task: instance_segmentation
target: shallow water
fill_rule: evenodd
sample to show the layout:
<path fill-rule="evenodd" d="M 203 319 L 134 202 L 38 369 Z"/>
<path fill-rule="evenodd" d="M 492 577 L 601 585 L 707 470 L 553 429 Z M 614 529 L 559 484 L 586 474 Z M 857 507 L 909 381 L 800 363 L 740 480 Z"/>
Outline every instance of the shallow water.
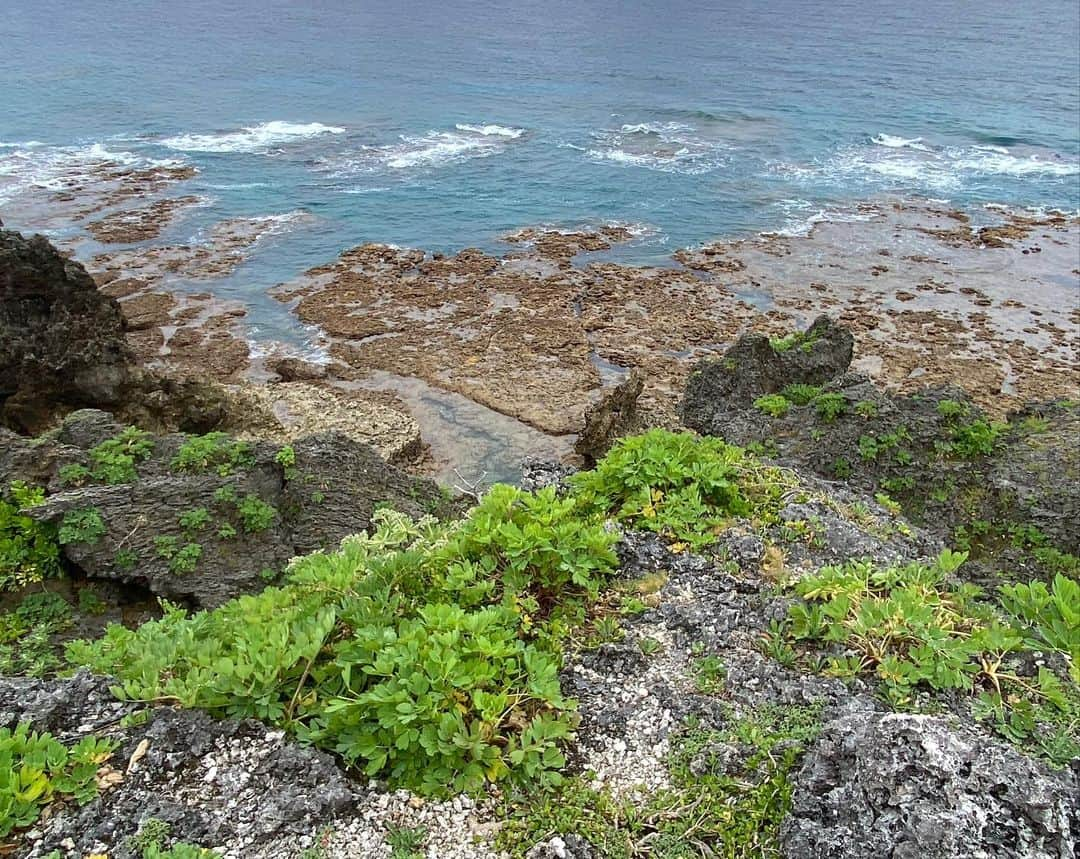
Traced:
<path fill-rule="evenodd" d="M 170 238 L 183 239 L 222 217 L 279 214 L 301 209 L 316 215 L 320 224 L 267 246 L 244 268 L 242 280 L 250 291 L 268 286 L 361 241 L 387 241 L 445 251 L 472 244 L 490 248 L 501 233 L 526 224 L 624 221 L 647 228 L 622 258 L 650 262 L 683 245 L 750 230 L 802 230 L 841 203 L 885 192 L 922 194 L 971 206 L 985 201 L 1080 208 L 1080 7 L 1072 0 L 1032 3 L 886 2 L 689 2 L 500 4 L 482 0 L 392 6 L 330 0 L 311 5 L 279 0 L 173 0 L 164 12 L 160 2 L 6 0 L 0 19 L 0 71 L 5 82 L 0 125 L 0 215 L 10 225 L 33 227 L 23 192 L 48 188 L 100 158 L 176 160 L 197 165 L 201 173 L 184 191 L 208 196 L 214 204 L 190 213 Z"/>

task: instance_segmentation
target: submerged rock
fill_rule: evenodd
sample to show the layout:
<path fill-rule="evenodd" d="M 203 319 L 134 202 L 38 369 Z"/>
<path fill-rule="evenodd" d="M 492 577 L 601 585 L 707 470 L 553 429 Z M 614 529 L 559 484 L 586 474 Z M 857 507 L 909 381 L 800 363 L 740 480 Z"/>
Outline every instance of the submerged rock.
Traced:
<path fill-rule="evenodd" d="M 1080 834 L 1080 788 L 1075 771 L 1052 772 L 1005 745 L 952 725 L 943 717 L 857 712 L 833 720 L 807 755 L 795 781 L 793 808 L 783 828 L 784 855 L 809 859 L 990 859 L 1073 859 Z"/>

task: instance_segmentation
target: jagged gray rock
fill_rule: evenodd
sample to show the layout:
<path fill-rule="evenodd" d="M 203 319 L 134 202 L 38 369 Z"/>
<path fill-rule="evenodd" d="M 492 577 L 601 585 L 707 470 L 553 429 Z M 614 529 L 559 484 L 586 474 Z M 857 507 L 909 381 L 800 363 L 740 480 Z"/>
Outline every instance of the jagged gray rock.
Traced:
<path fill-rule="evenodd" d="M 83 409 L 69 416 L 56 432 L 33 441 L 10 434 L 0 450 L 0 486 L 24 478 L 48 485 L 50 493 L 45 503 L 28 512 L 38 521 L 60 525 L 69 514 L 96 510 L 105 532 L 89 542 L 68 542 L 63 548 L 65 559 L 90 577 L 136 584 L 163 598 L 197 607 L 214 607 L 237 595 L 259 590 L 296 555 L 336 547 L 343 537 L 365 530 L 377 505 L 388 504 L 413 516 L 441 512 L 448 501 L 434 482 L 412 476 L 385 462 L 371 447 L 335 431 L 302 438 L 291 445 L 296 460 L 287 470 L 276 458 L 281 446 L 262 442 L 251 444 L 251 463 L 224 476 L 213 469 L 197 473 L 180 473 L 170 465 L 186 439 L 178 433 L 155 437 L 152 455 L 137 464 L 137 478 L 131 482 L 109 485 L 64 486 L 57 473 L 66 464 L 89 464 L 88 451 L 122 428 L 107 414 Z M 271 507 L 274 513 L 263 529 L 247 526 L 239 508 L 249 498 Z M 173 559 L 184 546 L 199 546 L 193 569 L 179 568 Z M 204 509 L 210 519 L 196 528 L 183 525 L 181 516 Z M 218 493 L 223 490 L 231 495 L 227 501 Z"/>
<path fill-rule="evenodd" d="M 705 434 L 722 435 L 727 422 L 727 413 L 734 408 L 746 408 L 761 396 L 774 393 L 791 384 L 820 385 L 843 374 L 851 364 L 854 340 L 849 330 L 823 314 L 801 336 L 800 343 L 784 351 L 776 351 L 768 337 L 754 333 L 745 334 L 720 358 L 704 359 L 697 364 L 690 376 L 681 409 L 683 421 L 689 427 Z"/>
<path fill-rule="evenodd" d="M 167 377 L 138 368 L 125 339 L 125 324 L 118 302 L 100 292 L 82 265 L 65 257 L 41 235 L 28 238 L 15 231 L 0 230 L 0 423 L 24 432 L 37 433 L 50 426 L 58 415 L 83 407 L 107 408 L 122 413 L 128 420 L 155 426 L 203 432 L 217 425 L 225 416 L 226 395 L 220 387 L 194 380 Z"/>
<path fill-rule="evenodd" d="M 826 725 L 818 742 L 808 753 L 794 783 L 793 807 L 781 833 L 785 856 L 812 859 L 1074 859 L 1080 831 L 1080 788 L 1075 770 L 1055 773 L 1001 743 L 968 729 L 953 727 L 944 717 L 856 712 L 841 716 Z"/>
<path fill-rule="evenodd" d="M 134 709 L 109 699 L 106 680 L 80 672 L 73 679 L 44 681 L 0 678 L 0 725 L 29 718 L 37 729 L 72 738 L 93 730 L 121 743 L 109 764 L 124 777 L 84 807 L 68 804 L 54 807 L 53 814 L 34 826 L 35 837 L 23 839 L 15 856 L 36 859 L 62 847 L 62 855 L 106 854 L 117 859 L 136 859 L 143 854 L 128 842 L 151 817 L 171 826 L 169 839 L 212 846 L 229 845 L 235 855 L 248 855 L 292 835 L 309 833 L 352 808 L 363 792 L 351 783 L 328 754 L 296 745 L 283 734 L 254 721 L 216 720 L 199 711 L 155 709 L 147 725 L 124 729 L 111 708 Z"/>

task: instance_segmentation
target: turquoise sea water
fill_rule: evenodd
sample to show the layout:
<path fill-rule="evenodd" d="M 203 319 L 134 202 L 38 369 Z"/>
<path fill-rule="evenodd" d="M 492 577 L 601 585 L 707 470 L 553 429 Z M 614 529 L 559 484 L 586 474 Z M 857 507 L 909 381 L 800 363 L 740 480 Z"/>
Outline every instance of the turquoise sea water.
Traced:
<path fill-rule="evenodd" d="M 183 189 L 211 201 L 174 230 L 180 239 L 224 217 L 310 212 L 316 219 L 261 250 L 236 276 L 246 290 L 269 286 L 362 241 L 385 241 L 443 251 L 468 246 L 495 247 L 499 234 L 529 224 L 577 225 L 616 221 L 640 226 L 641 238 L 621 253 L 633 261 L 658 260 L 683 245 L 747 231 L 798 230 L 848 203 L 887 193 L 929 196 L 970 208 L 988 202 L 1080 209 L 1080 6 L 1073 0 L 897 3 L 893 0 L 668 2 L 495 3 L 490 0 L 396 3 L 223 0 L 4 0 L 0 16 L 0 215 L 9 226 L 33 227 L 11 203 L 29 188 L 45 188 L 102 157 L 192 162 L 201 173 Z"/>

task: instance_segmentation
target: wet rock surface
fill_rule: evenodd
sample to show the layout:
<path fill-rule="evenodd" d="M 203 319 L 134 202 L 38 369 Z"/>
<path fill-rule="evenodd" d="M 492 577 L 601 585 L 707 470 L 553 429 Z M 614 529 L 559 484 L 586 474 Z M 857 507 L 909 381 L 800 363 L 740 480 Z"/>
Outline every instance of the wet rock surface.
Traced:
<path fill-rule="evenodd" d="M 1074 856 L 1080 833 L 1080 785 L 1074 771 L 1051 772 L 1004 745 L 959 728 L 940 717 L 856 712 L 828 723 L 816 745 L 808 754 L 795 781 L 794 806 L 784 826 L 783 845 L 788 856 L 856 859 L 886 856 L 925 859 L 1011 857 L 1058 859 Z"/>

